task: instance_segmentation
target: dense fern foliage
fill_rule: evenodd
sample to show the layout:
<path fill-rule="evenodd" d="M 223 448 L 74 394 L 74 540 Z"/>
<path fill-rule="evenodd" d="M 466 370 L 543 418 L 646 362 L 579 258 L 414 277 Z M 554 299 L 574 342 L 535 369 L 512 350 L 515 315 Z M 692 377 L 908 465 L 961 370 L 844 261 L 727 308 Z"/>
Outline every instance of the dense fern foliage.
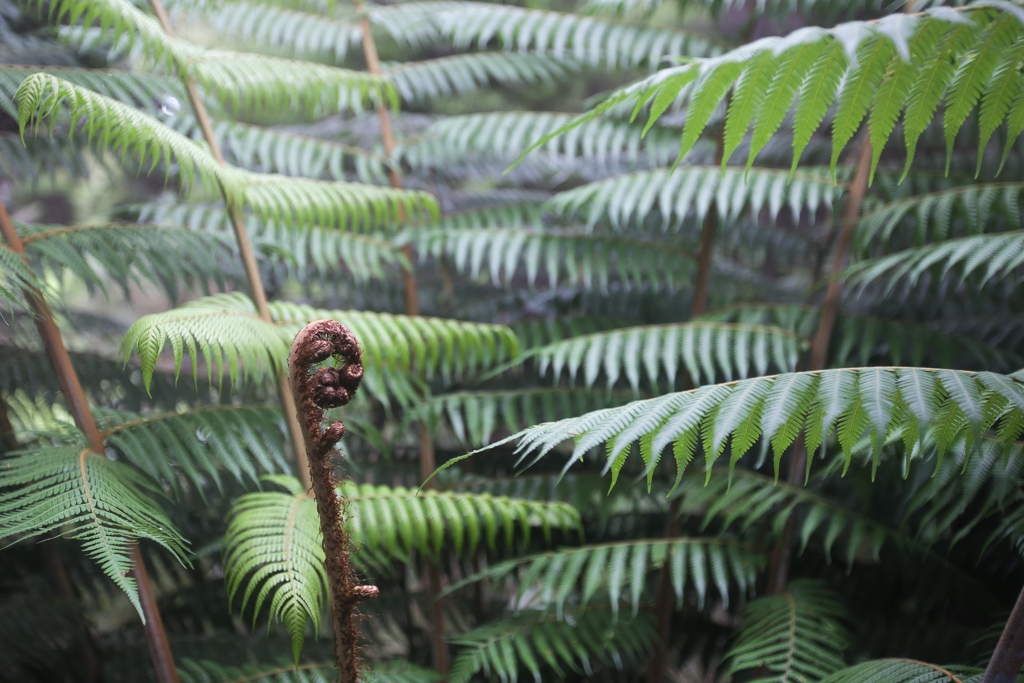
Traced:
<path fill-rule="evenodd" d="M 554 681 L 827 683 L 980 682 L 1024 579 L 1024 330 L 1021 192 L 1024 186 L 1024 4 L 1019 0 L 891 3 L 878 0 L 604 0 L 336 2 L 332 0 L 0 0 L 0 420 L 0 586 L 0 681 L 170 681 L 161 660 L 185 683 L 337 681 L 329 572 L 320 521 L 286 378 L 291 340 L 311 320 L 336 319 L 356 335 L 365 367 L 360 392 L 328 417 L 347 426 L 332 460 L 357 583 L 377 586 L 380 596 L 363 602 L 361 680 L 385 683 Z M 74 367 L 60 364 L 46 304 Z M 145 644 L 164 633 L 173 662 Z"/>

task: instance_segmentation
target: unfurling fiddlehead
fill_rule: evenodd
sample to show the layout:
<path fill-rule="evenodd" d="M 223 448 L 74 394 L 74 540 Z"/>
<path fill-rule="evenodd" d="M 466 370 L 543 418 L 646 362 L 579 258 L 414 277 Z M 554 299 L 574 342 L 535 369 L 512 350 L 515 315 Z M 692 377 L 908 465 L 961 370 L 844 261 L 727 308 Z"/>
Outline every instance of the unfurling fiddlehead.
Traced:
<path fill-rule="evenodd" d="M 358 585 L 349 559 L 350 543 L 344 519 L 346 500 L 339 499 L 330 456 L 345 432 L 344 424 L 336 420 L 322 430 L 324 410 L 347 404 L 357 391 L 363 375 L 360 348 L 351 331 L 336 321 L 322 320 L 305 325 L 292 344 L 289 361 L 289 374 L 300 420 L 320 522 L 331 598 L 335 656 L 339 683 L 354 683 L 358 681 L 359 659 L 358 602 L 378 595 L 376 586 Z M 333 357 L 338 361 L 338 367 L 324 367 L 314 372 L 314 366 Z"/>

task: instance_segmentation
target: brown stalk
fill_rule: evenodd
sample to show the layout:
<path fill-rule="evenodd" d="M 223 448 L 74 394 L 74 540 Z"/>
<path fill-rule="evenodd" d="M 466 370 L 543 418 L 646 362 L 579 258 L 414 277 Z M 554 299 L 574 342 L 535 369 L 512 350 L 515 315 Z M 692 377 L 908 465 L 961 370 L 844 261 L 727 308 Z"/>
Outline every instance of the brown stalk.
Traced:
<path fill-rule="evenodd" d="M 247 281 L 259 317 L 266 322 L 272 323 L 267 298 L 251 243 L 246 229 L 241 211 L 234 198 L 222 189 Z M 295 401 L 286 375 L 282 373 L 278 378 L 278 395 L 285 417 L 298 474 L 306 490 L 310 489 L 309 471 L 298 418 L 295 412 Z M 185 76 L 184 81 L 193 112 L 211 152 L 220 165 L 227 165 L 213 129 L 209 115 L 192 78 Z M 150 4 L 166 34 L 173 39 L 175 34 L 168 15 L 160 0 L 150 0 Z"/>
<path fill-rule="evenodd" d="M 358 585 L 349 557 L 351 546 L 344 518 L 347 500 L 339 497 L 331 455 L 345 432 L 344 424 L 337 420 L 322 429 L 324 410 L 346 405 L 356 393 L 363 375 L 360 349 L 355 338 L 347 328 L 335 321 L 321 320 L 307 324 L 297 335 L 292 345 L 289 360 L 289 374 L 297 411 L 302 417 L 302 435 L 320 522 L 331 601 L 335 661 L 338 671 L 338 683 L 356 683 L 359 679 L 359 646 L 360 642 L 358 602 L 378 595 L 376 586 Z M 325 367 L 314 371 L 314 366 L 333 357 L 340 362 L 337 367 Z"/>
<path fill-rule="evenodd" d="M 447 643 L 444 639 L 443 603 L 437 597 L 442 588 L 439 568 L 436 562 L 427 561 L 428 586 L 431 599 L 430 616 L 431 624 L 430 635 L 433 667 L 439 672 L 448 673 L 450 669 L 450 655 Z M 433 444 L 429 431 L 425 423 L 419 422 L 419 443 L 421 480 L 427 482 L 426 488 L 434 488 L 436 484 L 433 479 L 427 481 L 435 469 L 435 462 Z M 371 75 L 380 77 L 382 73 L 378 52 L 368 16 L 364 14 L 360 20 L 361 40 L 368 71 Z M 408 270 L 403 270 L 403 287 L 407 316 L 419 316 L 417 281 L 412 269 L 413 253 L 411 245 L 405 245 L 402 250 L 410 265 Z M 377 108 L 385 157 L 392 162 L 395 144 L 391 116 L 383 97 L 378 103 Z M 402 189 L 402 182 L 397 167 L 393 164 L 389 168 L 390 185 L 395 189 Z M 361 0 L 356 0 L 356 11 L 365 12 L 365 6 Z M 399 217 L 404 220 L 404 209 Z"/>
<path fill-rule="evenodd" d="M 28 287 L 24 293 L 34 316 L 37 328 L 70 412 L 79 428 L 86 437 L 90 449 L 101 454 L 106 453 L 103 441 L 79 380 L 47 304 L 41 293 Z M 143 629 L 158 682 L 163 683 L 179 683 L 178 675 L 151 584 L 137 542 L 132 547 L 133 569 L 144 617 Z M 2 202 L 0 202 L 0 232 L 11 251 L 22 254 L 28 264 L 22 240 L 15 230 Z"/>
<path fill-rule="evenodd" d="M 984 673 L 981 683 L 1015 683 L 1024 663 L 1024 590 L 1022 590 L 1001 635 L 995 650 Z"/>

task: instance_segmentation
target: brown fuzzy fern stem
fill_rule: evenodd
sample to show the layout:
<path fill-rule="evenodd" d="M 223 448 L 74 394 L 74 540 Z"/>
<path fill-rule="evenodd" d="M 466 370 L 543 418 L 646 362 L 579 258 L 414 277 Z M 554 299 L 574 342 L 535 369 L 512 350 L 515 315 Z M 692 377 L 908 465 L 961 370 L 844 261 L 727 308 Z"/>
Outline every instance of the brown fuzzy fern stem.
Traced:
<path fill-rule="evenodd" d="M 351 331 L 336 321 L 322 320 L 305 325 L 292 344 L 289 361 L 289 374 L 302 431 L 320 523 L 330 592 L 334 638 L 334 651 L 339 683 L 354 683 L 358 682 L 360 633 L 357 627 L 359 602 L 376 596 L 379 590 L 374 586 L 358 585 L 350 561 L 350 541 L 344 522 L 345 500 L 339 499 L 331 457 L 335 446 L 345 433 L 344 425 L 338 420 L 322 428 L 324 410 L 347 404 L 357 391 L 363 375 L 360 348 Z M 339 367 L 314 368 L 333 357 Z"/>

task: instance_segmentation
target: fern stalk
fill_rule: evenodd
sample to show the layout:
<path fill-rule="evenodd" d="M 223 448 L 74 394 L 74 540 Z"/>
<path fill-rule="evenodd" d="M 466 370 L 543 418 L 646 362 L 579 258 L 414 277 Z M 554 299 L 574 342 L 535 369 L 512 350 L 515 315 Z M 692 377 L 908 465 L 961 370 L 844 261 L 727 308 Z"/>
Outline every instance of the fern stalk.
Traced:
<path fill-rule="evenodd" d="M 248 285 L 260 318 L 266 322 L 272 321 L 267 298 L 255 256 L 240 208 L 223 186 L 221 190 L 224 197 Z M 283 409 L 299 477 L 308 490 L 310 486 L 309 469 L 297 414 L 295 410 L 295 402 L 287 376 L 282 374 L 278 378 L 278 396 Z M 193 112 L 214 157 L 221 166 L 227 165 L 214 131 L 208 111 L 191 77 L 184 77 L 184 82 Z M 173 40 L 175 33 L 161 0 L 150 0 L 150 4 L 165 33 Z"/>
<path fill-rule="evenodd" d="M 1014 683 L 1024 664 L 1024 590 L 1022 590 L 1001 635 L 995 650 L 990 660 L 981 683 Z"/>
<path fill-rule="evenodd" d="M 359 601 L 377 596 L 377 587 L 356 585 L 349 555 L 351 544 L 344 517 L 347 498 L 339 499 L 330 456 L 346 430 L 339 420 L 322 429 L 324 410 L 346 405 L 357 391 L 363 375 L 360 349 L 352 333 L 338 322 L 321 320 L 306 325 L 294 339 L 289 359 L 289 373 L 292 391 L 303 420 L 303 437 L 320 523 L 321 535 L 325 553 L 325 563 L 332 600 L 331 609 L 334 634 L 334 651 L 339 683 L 357 683 L 359 679 L 359 643 L 361 636 L 357 626 Z M 313 366 L 333 357 L 344 362 L 341 367 L 325 367 L 313 373 Z"/>
<path fill-rule="evenodd" d="M 431 598 L 430 605 L 432 662 L 436 670 L 446 674 L 450 671 L 451 659 L 448 644 L 444 637 L 443 604 L 439 596 L 442 589 L 439 567 L 437 563 L 427 560 L 428 585 Z M 360 20 L 361 41 L 369 73 L 374 76 L 382 76 L 379 57 L 369 18 L 365 11 L 365 4 L 360 0 L 354 0 L 355 10 L 363 14 Z M 431 483 L 430 476 L 436 468 L 436 463 L 432 438 L 426 423 L 422 420 L 418 422 L 419 438 L 419 460 L 421 480 L 433 488 L 437 483 Z M 418 316 L 418 295 L 416 278 L 412 267 L 413 259 L 412 244 L 405 244 L 401 250 L 410 265 L 402 271 L 406 315 Z M 394 162 L 395 141 L 390 113 L 385 101 L 382 97 L 377 104 L 377 111 L 380 122 L 382 142 L 386 159 Z M 396 165 L 391 163 L 388 170 L 390 186 L 395 189 L 402 189 L 402 182 Z"/>
<path fill-rule="evenodd" d="M 32 310 L 38 331 L 66 402 L 68 409 L 80 431 L 85 435 L 89 447 L 97 453 L 105 454 L 105 447 L 98 427 L 64 343 L 46 302 L 40 292 L 30 289 L 25 296 Z M 151 584 L 137 542 L 131 544 L 133 571 L 143 615 L 143 628 L 158 683 L 179 683 L 178 677 L 169 643 Z M 0 231 L 9 248 L 23 257 L 28 262 L 22 240 L 15 230 L 4 205 L 0 201 Z"/>

